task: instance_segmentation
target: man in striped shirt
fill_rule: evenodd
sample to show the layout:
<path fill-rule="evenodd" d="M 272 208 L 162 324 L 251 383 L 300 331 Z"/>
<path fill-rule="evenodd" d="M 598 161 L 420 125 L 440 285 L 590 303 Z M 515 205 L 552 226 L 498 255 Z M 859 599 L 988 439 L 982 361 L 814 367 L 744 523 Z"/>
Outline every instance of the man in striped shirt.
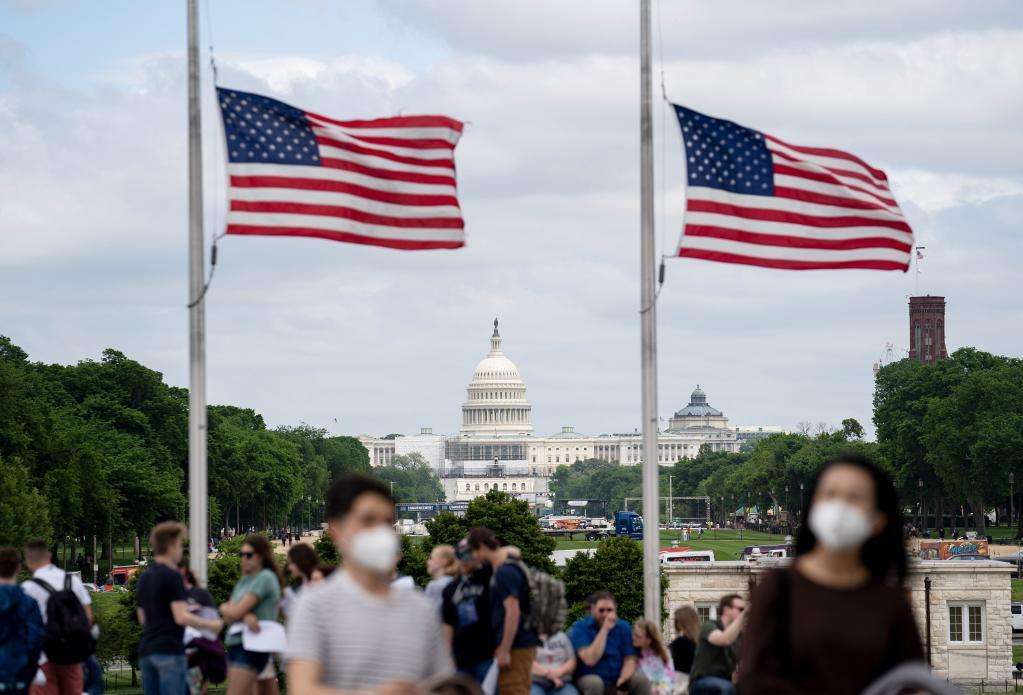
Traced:
<path fill-rule="evenodd" d="M 287 670 L 289 689 L 304 695 L 322 695 L 371 690 L 386 695 L 410 695 L 423 692 L 424 683 L 454 671 L 435 606 L 418 591 L 391 587 L 390 576 L 398 560 L 400 544 L 394 531 L 395 505 L 387 487 L 375 479 L 351 474 L 336 481 L 327 494 L 328 531 L 344 560 L 344 570 L 335 573 L 320 587 L 302 594 L 289 625 L 288 665 Z"/>

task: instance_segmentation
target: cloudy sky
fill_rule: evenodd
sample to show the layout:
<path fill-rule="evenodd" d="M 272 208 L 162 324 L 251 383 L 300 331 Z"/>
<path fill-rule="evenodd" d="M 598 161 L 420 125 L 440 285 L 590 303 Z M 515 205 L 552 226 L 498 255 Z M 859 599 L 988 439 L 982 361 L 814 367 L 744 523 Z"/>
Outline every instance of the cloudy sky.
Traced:
<path fill-rule="evenodd" d="M 638 13 L 632 1 L 397 0 L 374 2 L 215 0 L 202 10 L 203 45 L 213 42 L 221 84 L 261 92 L 334 117 L 370 117 L 398 113 L 446 113 L 469 123 L 456 155 L 469 245 L 463 250 L 410 253 L 305 239 L 226 238 L 208 301 L 209 402 L 252 406 L 274 424 L 306 422 L 338 433 L 456 431 L 465 386 L 487 346 L 492 319 L 500 316 L 506 351 L 525 377 L 538 433 L 570 425 L 587 434 L 639 427 Z M 1019 356 L 1023 349 L 1020 279 L 1023 211 L 1023 7 L 1019 2 L 716 3 L 663 0 L 655 8 L 655 66 L 672 100 L 800 143 L 847 148 L 886 171 L 926 253 L 919 289 L 948 297 L 948 343 Z M 42 362 L 75 362 L 114 346 L 182 385 L 187 385 L 185 3 L 0 0 L 0 330 Z M 917 275 L 860 271 L 793 273 L 670 259 L 658 306 L 660 412 L 663 417 L 684 404 L 697 382 L 735 424 L 779 425 L 871 417 L 872 365 L 892 342 L 897 356 L 908 348 L 906 305 Z M 655 104 L 659 253 L 671 254 L 681 224 L 681 155 L 678 128 Z M 224 223 L 222 152 L 207 73 L 205 123 L 208 234 Z"/>

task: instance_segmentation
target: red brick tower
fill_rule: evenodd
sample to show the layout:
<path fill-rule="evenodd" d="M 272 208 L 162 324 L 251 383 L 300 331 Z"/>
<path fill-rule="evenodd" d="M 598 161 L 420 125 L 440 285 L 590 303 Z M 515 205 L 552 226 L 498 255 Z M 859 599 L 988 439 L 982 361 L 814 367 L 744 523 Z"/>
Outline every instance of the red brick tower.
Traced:
<path fill-rule="evenodd" d="M 945 340 L 945 309 L 946 303 L 944 297 L 926 295 L 910 297 L 909 306 L 910 339 L 909 357 L 928 364 L 948 357 Z"/>

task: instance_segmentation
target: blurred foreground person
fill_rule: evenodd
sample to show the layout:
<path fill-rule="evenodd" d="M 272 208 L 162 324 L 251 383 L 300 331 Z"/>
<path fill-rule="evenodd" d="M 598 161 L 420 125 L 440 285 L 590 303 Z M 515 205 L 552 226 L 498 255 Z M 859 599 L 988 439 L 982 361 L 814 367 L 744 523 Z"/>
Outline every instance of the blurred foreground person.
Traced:
<path fill-rule="evenodd" d="M 394 530 L 395 506 L 387 486 L 376 479 L 350 474 L 337 480 L 327 493 L 328 531 L 344 561 L 344 565 L 314 591 L 301 595 L 290 619 L 287 670 L 288 690 L 303 695 L 333 694 L 340 690 L 359 690 L 400 695 L 419 692 L 424 681 L 448 674 L 452 669 L 449 655 L 435 607 L 418 591 L 393 590 L 389 580 L 398 560 L 401 544 Z"/>
<path fill-rule="evenodd" d="M 259 676 L 271 661 L 272 653 L 251 651 L 244 647 L 243 630 L 247 628 L 254 632 L 260 632 L 260 621 L 276 621 L 278 614 L 282 581 L 269 540 L 264 536 L 252 533 L 245 540 L 239 552 L 242 575 L 232 591 L 230 600 L 220 605 L 220 612 L 226 623 L 233 624 L 225 638 L 228 666 L 228 695 L 251 695 L 254 684 L 259 683 L 258 691 L 264 695 L 272 695 L 278 691 L 275 671 L 266 677 Z"/>
<path fill-rule="evenodd" d="M 427 560 L 426 566 L 431 579 L 425 588 L 425 596 L 435 604 L 439 614 L 442 605 L 444 589 L 452 582 L 454 578 L 460 575 L 461 567 L 455 556 L 455 550 L 453 546 L 445 544 L 434 546 Z"/>
<path fill-rule="evenodd" d="M 483 563 L 475 559 L 466 539 L 459 541 L 456 553 L 461 567 L 462 575 L 444 587 L 442 606 L 443 632 L 452 652 L 458 671 L 482 684 L 493 662 L 493 638 L 491 630 L 490 583 L 492 569 L 489 563 Z"/>
<path fill-rule="evenodd" d="M 638 668 L 647 678 L 651 684 L 651 692 L 655 695 L 671 695 L 676 690 L 677 676 L 673 668 L 671 659 L 667 649 L 664 645 L 660 630 L 655 623 L 644 618 L 638 620 L 633 627 L 633 642 L 638 654 Z"/>
<path fill-rule="evenodd" d="M 16 585 L 16 578 L 20 568 L 20 559 L 16 548 L 0 548 L 0 692 L 21 695 L 27 694 L 37 670 L 44 637 L 42 617 L 37 602 Z"/>
<path fill-rule="evenodd" d="M 314 547 L 306 543 L 296 543 L 287 552 L 287 571 L 299 581 L 296 585 L 285 587 L 280 606 L 281 612 L 285 619 L 289 618 L 297 602 L 299 594 L 310 586 L 313 580 L 313 575 L 318 571 L 319 559 Z M 319 581 L 324 580 L 321 575 Z"/>
<path fill-rule="evenodd" d="M 698 613 L 692 606 L 686 605 L 677 609 L 673 614 L 674 625 L 677 636 L 669 645 L 674 671 L 680 675 L 684 675 L 687 680 L 692 667 L 696 645 L 696 641 L 699 637 L 700 629 L 700 621 Z"/>
<path fill-rule="evenodd" d="M 650 682 L 637 667 L 637 652 L 633 642 L 632 628 L 629 622 L 617 617 L 617 603 L 613 594 L 606 591 L 596 593 L 587 600 L 591 615 L 580 619 L 573 624 L 568 634 L 577 654 L 576 687 L 583 695 L 612 695 L 621 690 L 634 695 L 650 695 Z"/>
<path fill-rule="evenodd" d="M 154 555 L 152 564 L 140 575 L 136 590 L 137 614 L 143 631 L 138 650 L 144 692 L 148 695 L 184 695 L 187 691 L 187 664 L 183 642 L 185 625 L 214 633 L 219 632 L 223 624 L 220 619 L 205 619 L 191 613 L 188 608 L 188 601 L 183 580 L 178 568 L 183 556 L 183 544 L 187 531 L 182 524 L 175 522 L 163 522 L 152 529 L 149 542 Z"/>
<path fill-rule="evenodd" d="M 796 559 L 791 567 L 768 573 L 757 586 L 741 653 L 739 683 L 743 695 L 802 693 L 812 692 L 839 695 L 861 693 L 869 684 L 904 662 L 922 662 L 923 652 L 908 598 L 901 585 L 905 577 L 907 563 L 902 540 L 902 520 L 894 487 L 887 475 L 862 456 L 848 455 L 829 462 L 820 470 L 810 489 L 810 504 L 797 542 Z"/>

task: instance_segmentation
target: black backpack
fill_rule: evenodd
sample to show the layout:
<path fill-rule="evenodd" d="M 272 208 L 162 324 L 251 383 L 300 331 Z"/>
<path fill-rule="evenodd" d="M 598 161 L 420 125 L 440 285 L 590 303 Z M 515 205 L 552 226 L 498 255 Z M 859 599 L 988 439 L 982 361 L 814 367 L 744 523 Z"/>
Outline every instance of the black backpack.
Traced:
<path fill-rule="evenodd" d="M 63 589 L 58 591 L 41 579 L 35 578 L 30 579 L 41 587 L 49 594 L 46 610 L 45 634 L 43 649 L 49 661 L 59 665 L 69 665 L 83 662 L 94 653 L 96 645 L 84 607 L 72 590 L 72 574 L 65 574 Z"/>

